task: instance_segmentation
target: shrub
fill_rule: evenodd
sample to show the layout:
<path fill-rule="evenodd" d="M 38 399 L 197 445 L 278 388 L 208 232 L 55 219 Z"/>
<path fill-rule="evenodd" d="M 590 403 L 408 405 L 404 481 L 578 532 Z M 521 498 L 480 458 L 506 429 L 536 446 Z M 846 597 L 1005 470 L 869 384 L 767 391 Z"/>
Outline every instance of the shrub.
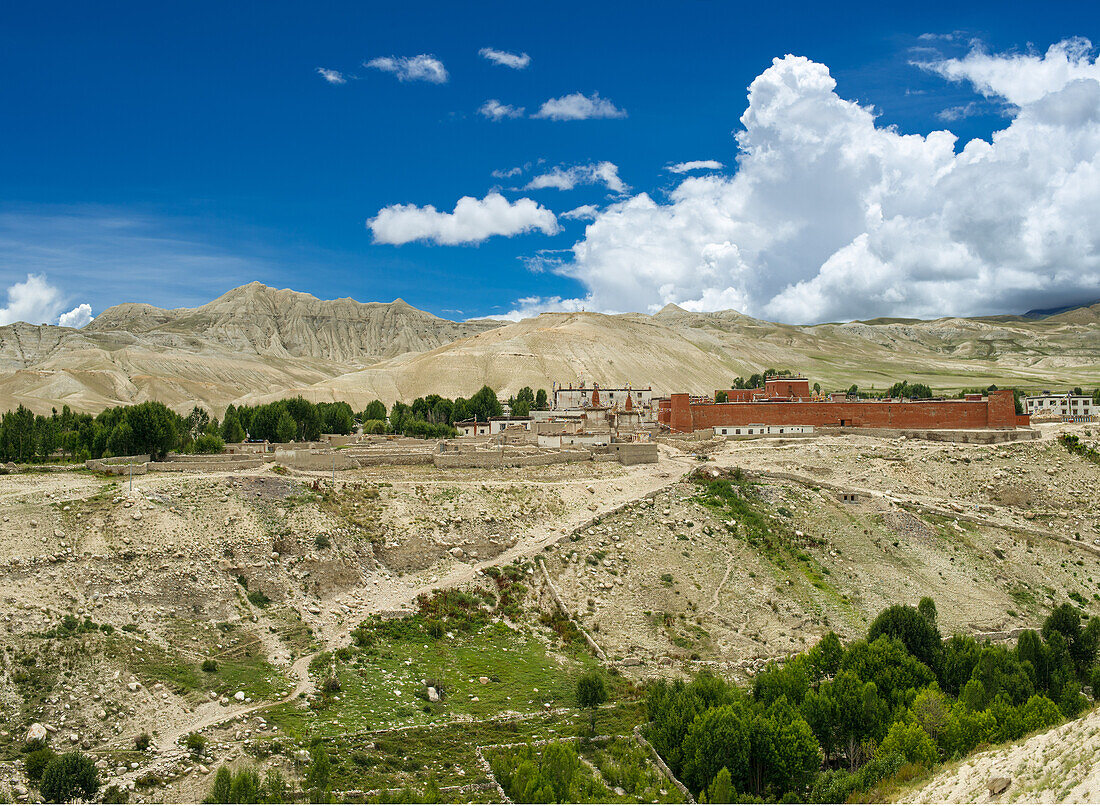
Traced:
<path fill-rule="evenodd" d="M 56 753 L 48 748 L 39 748 L 25 755 L 24 762 L 26 775 L 29 781 L 33 783 L 38 783 L 41 779 L 44 771 L 48 764 L 56 758 Z"/>
<path fill-rule="evenodd" d="M 207 799 L 207 803 L 222 804 L 226 804 L 230 803 L 232 780 L 232 775 L 229 769 L 223 765 L 217 770 L 210 794 Z"/>
<path fill-rule="evenodd" d="M 203 661 L 201 668 L 203 672 L 210 673 L 218 672 L 218 665 L 217 661 L 211 658 Z"/>
<path fill-rule="evenodd" d="M 906 762 L 931 767 L 938 759 L 936 748 L 927 732 L 917 723 L 906 724 L 902 722 L 894 722 L 876 752 L 876 757 L 881 758 L 900 755 Z"/>
<path fill-rule="evenodd" d="M 125 790 L 121 789 L 118 785 L 112 785 L 105 790 L 100 802 L 104 804 L 125 804 L 129 803 L 129 793 Z"/>
<path fill-rule="evenodd" d="M 100 783 L 94 762 L 87 756 L 78 752 L 71 752 L 53 759 L 44 769 L 39 787 L 40 792 L 46 802 L 63 803 L 78 799 L 89 800 L 93 798 L 99 789 Z"/>
<path fill-rule="evenodd" d="M 135 749 L 139 752 L 144 752 L 151 746 L 151 737 L 148 732 L 144 732 L 135 737 L 134 743 Z"/>
<path fill-rule="evenodd" d="M 255 606 L 263 608 L 267 607 L 271 600 L 266 594 L 258 590 L 250 592 L 247 596 L 248 600 Z"/>
<path fill-rule="evenodd" d="M 189 733 L 185 740 L 185 746 L 193 755 L 198 756 L 202 755 L 207 743 L 206 737 L 198 733 Z"/>

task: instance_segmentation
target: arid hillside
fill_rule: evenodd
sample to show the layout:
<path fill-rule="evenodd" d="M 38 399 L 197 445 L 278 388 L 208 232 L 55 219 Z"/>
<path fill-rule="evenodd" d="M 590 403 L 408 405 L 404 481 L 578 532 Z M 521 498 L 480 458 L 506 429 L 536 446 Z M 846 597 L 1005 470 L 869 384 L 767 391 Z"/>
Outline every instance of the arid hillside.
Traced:
<path fill-rule="evenodd" d="M 267 400 L 300 393 L 311 400 L 346 400 L 358 408 L 376 397 L 387 403 L 428 394 L 469 395 L 486 382 L 502 393 L 582 379 L 606 385 L 632 383 L 657 390 L 707 392 L 768 367 L 803 371 L 827 388 L 884 387 L 903 377 L 943 391 L 991 383 L 1037 388 L 1100 385 L 1100 305 L 1075 309 L 1040 319 L 1007 316 L 971 319 L 891 320 L 800 326 L 763 322 L 733 311 L 692 313 L 670 305 L 656 314 L 549 313 L 514 323 L 484 320 L 453 323 L 400 302 L 363 304 L 349 299 L 322 301 L 310 295 L 251 283 L 198 308 L 166 310 L 134 302 L 109 308 L 83 329 L 15 324 L 0 328 L 0 411 L 22 403 L 41 413 L 65 405 L 94 412 L 108 406 L 157 399 L 181 411 L 198 404 L 220 413 L 230 402 Z"/>

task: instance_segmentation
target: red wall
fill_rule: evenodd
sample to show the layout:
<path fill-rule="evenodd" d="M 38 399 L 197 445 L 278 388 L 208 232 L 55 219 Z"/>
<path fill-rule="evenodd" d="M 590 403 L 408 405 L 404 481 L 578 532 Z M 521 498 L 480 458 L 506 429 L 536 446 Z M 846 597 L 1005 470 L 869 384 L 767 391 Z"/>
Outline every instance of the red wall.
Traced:
<path fill-rule="evenodd" d="M 737 389 L 715 390 L 715 400 L 721 390 L 727 394 L 727 402 L 749 402 L 754 401 L 755 397 L 764 395 L 764 390 L 760 388 L 752 389 Z"/>
<path fill-rule="evenodd" d="M 769 398 L 811 398 L 809 380 L 803 379 L 778 379 L 769 379 L 765 381 L 765 396 Z"/>
<path fill-rule="evenodd" d="M 673 431 L 689 432 L 720 426 L 739 426 L 756 424 L 779 425 L 845 426 L 871 428 L 924 429 L 1016 428 L 1017 420 L 1011 390 L 990 392 L 989 397 L 980 401 L 948 400 L 893 402 L 868 401 L 864 402 L 799 402 L 692 404 L 687 394 L 672 394 L 669 424 Z"/>

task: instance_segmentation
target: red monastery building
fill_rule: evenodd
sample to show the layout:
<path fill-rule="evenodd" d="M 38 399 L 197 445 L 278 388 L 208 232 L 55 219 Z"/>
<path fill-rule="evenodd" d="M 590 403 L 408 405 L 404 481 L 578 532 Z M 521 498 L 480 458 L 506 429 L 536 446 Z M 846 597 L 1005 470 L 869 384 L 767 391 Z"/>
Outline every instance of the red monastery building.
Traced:
<path fill-rule="evenodd" d="M 987 396 L 967 395 L 965 399 L 888 400 L 858 400 L 839 396 L 813 397 L 806 378 L 768 378 L 763 389 L 724 390 L 729 402 L 717 403 L 712 399 L 680 393 L 658 401 L 658 422 L 667 425 L 673 432 L 690 433 L 715 427 L 756 425 L 910 429 L 968 429 L 1013 428 L 1030 425 L 1027 415 L 1016 415 L 1012 390 L 991 391 Z"/>

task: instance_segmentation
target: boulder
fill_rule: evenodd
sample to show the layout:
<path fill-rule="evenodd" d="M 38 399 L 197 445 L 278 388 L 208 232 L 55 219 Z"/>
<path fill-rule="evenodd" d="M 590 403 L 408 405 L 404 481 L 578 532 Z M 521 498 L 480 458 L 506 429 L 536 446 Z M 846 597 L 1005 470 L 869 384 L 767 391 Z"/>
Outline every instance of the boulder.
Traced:
<path fill-rule="evenodd" d="M 40 723 L 34 723 L 29 726 L 26 736 L 26 742 L 42 742 L 46 741 L 48 733 L 44 725 Z"/>
<path fill-rule="evenodd" d="M 988 782 L 988 790 L 991 796 L 1001 795 L 1010 786 L 1012 779 L 1005 777 L 995 777 Z"/>
<path fill-rule="evenodd" d="M 241 702 L 245 701 L 245 693 L 242 691 L 237 691 L 233 697 L 236 701 Z"/>
<path fill-rule="evenodd" d="M 428 686 L 427 689 L 427 697 L 429 702 L 435 703 L 440 701 L 440 697 L 435 687 Z"/>

